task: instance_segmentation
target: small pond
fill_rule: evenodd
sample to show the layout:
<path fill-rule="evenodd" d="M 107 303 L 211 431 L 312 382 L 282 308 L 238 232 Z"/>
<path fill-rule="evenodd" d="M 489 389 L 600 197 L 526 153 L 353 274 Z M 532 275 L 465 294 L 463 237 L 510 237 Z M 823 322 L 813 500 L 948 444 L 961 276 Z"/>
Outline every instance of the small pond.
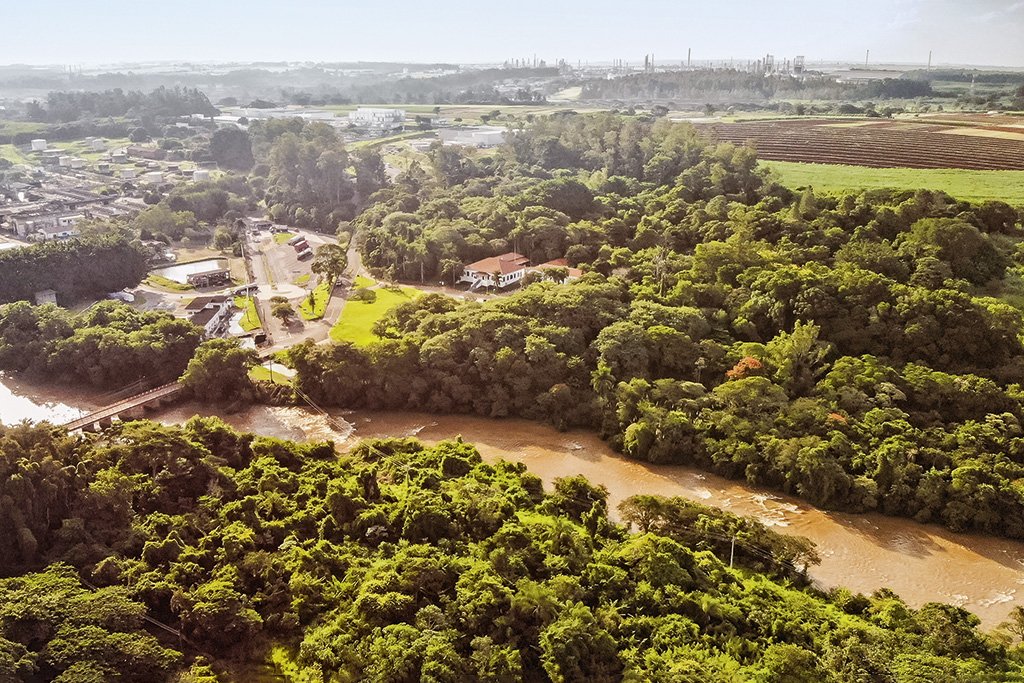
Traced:
<path fill-rule="evenodd" d="M 220 269 L 228 269 L 228 260 L 223 258 L 212 258 L 193 262 L 179 264 L 158 268 L 151 271 L 151 274 L 163 277 L 186 285 L 188 276 L 198 273 Z"/>

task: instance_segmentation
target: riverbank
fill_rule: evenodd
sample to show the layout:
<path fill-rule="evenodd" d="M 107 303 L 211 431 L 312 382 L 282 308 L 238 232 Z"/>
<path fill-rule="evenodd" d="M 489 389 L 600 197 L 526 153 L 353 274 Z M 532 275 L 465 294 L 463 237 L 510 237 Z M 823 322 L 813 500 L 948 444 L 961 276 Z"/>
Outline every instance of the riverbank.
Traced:
<path fill-rule="evenodd" d="M 866 594 L 883 587 L 891 588 L 915 608 L 933 600 L 962 606 L 978 615 L 987 629 L 1002 623 L 1015 604 L 1024 581 L 1024 543 L 1005 539 L 954 533 L 943 528 L 879 514 L 858 515 L 824 512 L 796 499 L 685 467 L 652 465 L 627 459 L 616 453 L 595 434 L 584 431 L 560 432 L 549 426 L 524 420 L 408 413 L 379 413 L 363 411 L 339 411 L 332 413 L 344 427 L 340 431 L 331 427 L 324 418 L 300 408 L 255 406 L 236 414 L 220 416 L 237 428 L 280 438 L 334 440 L 343 451 L 364 438 L 415 437 L 429 444 L 458 436 L 476 445 L 486 461 L 502 459 L 523 462 L 549 486 L 555 478 L 580 474 L 607 488 L 613 517 L 621 500 L 640 493 L 685 497 L 738 514 L 755 517 L 780 532 L 804 536 L 816 543 L 823 562 L 809 573 L 822 588 L 841 585 Z M 202 405 L 182 404 L 156 418 L 166 424 L 178 424 L 204 409 Z"/>
<path fill-rule="evenodd" d="M 1022 597 L 1024 582 L 1024 542 L 951 532 L 943 528 L 879 514 L 858 515 L 824 512 L 796 499 L 686 467 L 660 466 L 629 460 L 616 453 L 594 433 L 583 431 L 559 432 L 550 426 L 519 419 L 499 420 L 467 416 L 335 410 L 337 428 L 324 417 L 298 407 L 253 406 L 234 414 L 221 414 L 197 403 L 176 404 L 153 417 L 164 424 L 181 424 L 196 414 L 215 414 L 240 430 L 291 440 L 334 440 L 342 451 L 364 438 L 415 437 L 429 443 L 459 436 L 475 444 L 487 461 L 502 459 L 523 462 L 548 485 L 557 477 L 580 474 L 608 489 L 612 515 L 621 501 L 638 493 L 685 497 L 741 515 L 756 517 L 779 532 L 804 536 L 816 543 L 822 562 L 809 573 L 823 587 L 842 585 L 865 594 L 888 586 L 915 607 L 934 600 L 959 605 L 977 614 L 987 629 L 997 626 Z M 0 376 L 0 421 L 10 425 L 23 419 L 62 422 L 98 406 L 99 397 L 61 387 L 33 386 Z"/>

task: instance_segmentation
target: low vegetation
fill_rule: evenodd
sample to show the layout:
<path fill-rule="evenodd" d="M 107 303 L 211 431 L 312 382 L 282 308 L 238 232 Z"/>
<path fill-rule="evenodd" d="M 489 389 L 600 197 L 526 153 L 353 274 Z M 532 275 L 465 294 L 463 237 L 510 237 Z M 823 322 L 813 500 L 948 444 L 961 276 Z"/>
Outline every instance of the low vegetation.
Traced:
<path fill-rule="evenodd" d="M 374 286 L 373 281 L 361 276 L 355 279 L 353 293 L 363 289 L 369 293 L 365 296 L 350 297 L 346 302 L 339 319 L 330 331 L 330 339 L 339 342 L 348 342 L 361 347 L 369 344 L 377 339 L 373 332 L 374 326 L 394 307 L 415 299 L 421 292 L 411 287 L 396 287 Z"/>
<path fill-rule="evenodd" d="M 247 332 L 263 328 L 253 297 L 239 296 L 234 298 L 234 302 L 236 307 L 244 312 L 239 324 L 242 329 Z"/>
<path fill-rule="evenodd" d="M 323 280 L 303 299 L 300 305 L 299 310 L 302 317 L 307 320 L 318 320 L 323 318 L 333 290 L 333 281 Z"/>
<path fill-rule="evenodd" d="M 775 173 L 783 185 L 798 190 L 813 186 L 815 191 L 827 193 L 841 193 L 866 190 L 886 190 L 913 191 L 924 189 L 941 192 L 962 199 L 976 202 L 999 201 L 1014 205 L 1024 205 L 1024 171 L 971 171 L 960 169 L 871 168 L 860 166 L 817 164 L 773 161 L 762 164 Z"/>

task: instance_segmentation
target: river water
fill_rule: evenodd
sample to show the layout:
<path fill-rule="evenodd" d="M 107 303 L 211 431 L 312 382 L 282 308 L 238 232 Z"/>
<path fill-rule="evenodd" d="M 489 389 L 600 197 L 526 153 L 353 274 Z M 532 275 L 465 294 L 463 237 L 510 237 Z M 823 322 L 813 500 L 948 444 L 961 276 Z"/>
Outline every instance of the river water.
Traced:
<path fill-rule="evenodd" d="M 844 585 L 855 591 L 867 593 L 888 586 L 915 607 L 931 600 L 956 604 L 975 612 L 989 628 L 997 625 L 1024 594 L 1024 542 L 954 533 L 939 527 L 876 514 L 858 515 L 825 512 L 789 497 L 685 467 L 651 465 L 628 460 L 615 453 L 593 433 L 582 431 L 562 432 L 530 421 L 411 413 L 336 412 L 334 423 L 301 408 L 254 406 L 239 413 L 219 416 L 239 429 L 287 439 L 331 439 L 344 449 L 363 438 L 414 436 L 428 443 L 459 436 L 475 444 L 486 461 L 503 459 L 523 462 L 547 483 L 558 477 L 580 474 L 608 489 L 611 510 L 627 497 L 639 493 L 682 496 L 738 514 L 756 517 L 779 532 L 803 535 L 816 543 L 822 562 L 809 573 L 822 586 Z M 66 419 L 93 405 L 79 396 L 61 394 L 62 400 L 54 400 L 54 394 L 42 389 L 30 389 L 0 377 L 0 422 L 10 423 L 22 419 Z M 154 419 L 167 424 L 180 424 L 196 413 L 210 414 L 206 406 L 185 403 L 166 410 Z"/>

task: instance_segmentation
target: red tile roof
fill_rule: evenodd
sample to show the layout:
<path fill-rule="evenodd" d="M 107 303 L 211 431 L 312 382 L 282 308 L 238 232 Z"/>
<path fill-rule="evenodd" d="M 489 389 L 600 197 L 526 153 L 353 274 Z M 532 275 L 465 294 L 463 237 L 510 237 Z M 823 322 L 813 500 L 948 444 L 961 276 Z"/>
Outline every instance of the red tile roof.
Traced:
<path fill-rule="evenodd" d="M 559 258 L 547 262 L 534 267 L 533 270 L 539 271 L 551 268 L 566 268 L 568 273 L 568 277 L 575 278 L 582 277 L 583 271 L 577 268 L 571 267 L 566 258 Z"/>
<path fill-rule="evenodd" d="M 483 273 L 490 275 L 497 272 L 503 275 L 519 271 L 527 267 L 529 263 L 528 258 L 515 252 L 510 252 L 498 256 L 486 258 L 466 266 L 467 270 Z"/>

